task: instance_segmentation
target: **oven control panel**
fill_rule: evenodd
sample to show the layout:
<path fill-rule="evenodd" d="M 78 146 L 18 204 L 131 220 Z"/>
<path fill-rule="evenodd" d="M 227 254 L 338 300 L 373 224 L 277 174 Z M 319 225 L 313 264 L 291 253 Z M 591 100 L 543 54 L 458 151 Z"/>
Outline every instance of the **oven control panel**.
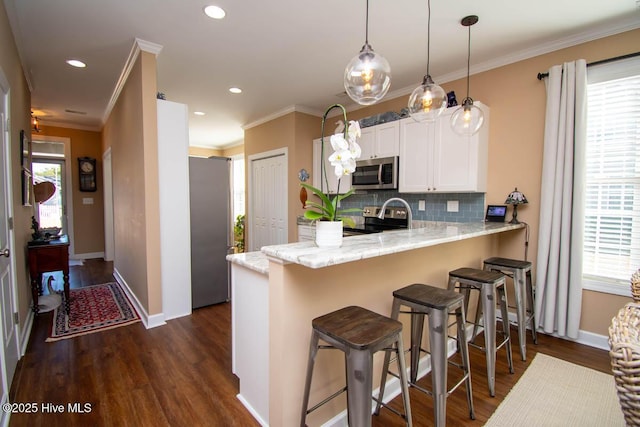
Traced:
<path fill-rule="evenodd" d="M 387 219 L 407 219 L 407 209 L 404 207 L 395 207 L 391 206 L 386 208 L 384 218 Z M 380 211 L 380 207 L 376 206 L 365 206 L 362 212 L 364 217 L 377 217 Z"/>

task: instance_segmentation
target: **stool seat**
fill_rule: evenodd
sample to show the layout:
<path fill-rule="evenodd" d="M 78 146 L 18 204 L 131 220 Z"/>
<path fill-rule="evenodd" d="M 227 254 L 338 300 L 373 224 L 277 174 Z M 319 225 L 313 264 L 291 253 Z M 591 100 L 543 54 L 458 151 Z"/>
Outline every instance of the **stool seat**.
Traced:
<path fill-rule="evenodd" d="M 504 275 L 500 273 L 492 271 L 483 270 L 471 268 L 460 268 L 449 272 L 449 276 L 451 277 L 469 280 L 481 283 L 494 284 L 504 280 Z"/>
<path fill-rule="evenodd" d="M 463 295 L 446 289 L 420 284 L 413 284 L 392 292 L 394 297 L 420 305 L 440 310 L 447 309 L 461 303 L 464 299 Z"/>
<path fill-rule="evenodd" d="M 517 260 L 513 259 L 497 257 L 492 257 L 485 260 L 484 263 L 499 266 L 515 269 L 526 269 L 531 268 L 532 264 L 530 261 Z"/>
<path fill-rule="evenodd" d="M 312 327 L 322 333 L 332 338 L 338 342 L 348 347 L 361 350 L 376 346 L 383 342 L 388 341 L 389 338 L 401 332 L 403 326 L 400 322 L 358 306 L 349 306 L 316 318 L 312 322 Z"/>

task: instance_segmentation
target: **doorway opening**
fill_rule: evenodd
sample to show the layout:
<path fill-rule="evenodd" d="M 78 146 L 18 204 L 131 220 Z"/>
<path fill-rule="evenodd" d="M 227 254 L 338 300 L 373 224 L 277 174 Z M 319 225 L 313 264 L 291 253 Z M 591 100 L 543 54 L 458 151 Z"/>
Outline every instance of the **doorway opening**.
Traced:
<path fill-rule="evenodd" d="M 35 204 L 36 217 L 39 223 L 41 228 L 50 228 L 57 227 L 61 229 L 61 234 L 68 234 L 68 230 L 66 216 L 66 190 L 64 143 L 54 142 L 33 141 L 33 157 L 32 168 L 34 185 L 43 182 L 51 182 L 55 187 L 55 192 L 49 199 Z"/>

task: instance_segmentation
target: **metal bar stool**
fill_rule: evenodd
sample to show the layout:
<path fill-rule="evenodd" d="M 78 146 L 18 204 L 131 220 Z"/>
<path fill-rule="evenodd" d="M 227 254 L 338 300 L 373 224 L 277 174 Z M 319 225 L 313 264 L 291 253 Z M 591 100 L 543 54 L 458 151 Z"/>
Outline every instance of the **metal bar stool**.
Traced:
<path fill-rule="evenodd" d="M 300 426 L 304 427 L 307 415 L 343 392 L 347 392 L 348 425 L 352 427 L 371 426 L 372 375 L 373 353 L 383 350 L 392 350 L 399 354 L 403 354 L 402 332 L 402 324 L 397 321 L 357 306 L 349 306 L 314 319 L 312 323 L 312 331 Z M 309 398 L 314 364 L 318 349 L 339 349 L 345 353 L 346 373 L 346 386 L 308 410 Z M 403 415 L 393 410 L 404 418 L 407 426 L 412 427 L 412 422 L 405 363 L 403 357 L 398 357 L 398 362 L 405 414 Z M 330 345 L 319 345 L 320 339 Z"/>
<path fill-rule="evenodd" d="M 410 375 L 409 384 L 413 387 L 432 396 L 434 400 L 434 406 L 435 426 L 442 427 L 446 426 L 446 399 L 461 383 L 466 383 L 467 398 L 470 418 L 475 419 L 472 397 L 472 386 L 470 372 L 470 366 L 465 327 L 465 316 L 463 308 L 464 296 L 453 291 L 422 284 L 413 284 L 393 292 L 393 302 L 391 318 L 397 320 L 400 313 L 407 313 L 411 315 L 411 345 L 410 349 L 411 357 Z M 456 316 L 457 332 L 457 338 L 462 360 L 460 365 L 449 361 L 447 357 L 448 325 L 448 317 L 451 313 Z M 418 366 L 421 352 L 431 353 L 432 391 L 427 390 L 417 385 Z M 389 372 L 390 352 L 386 351 L 379 394 L 375 415 L 379 412 L 385 389 L 387 373 L 397 377 L 395 373 Z M 447 390 L 447 376 L 448 362 L 462 369 L 464 376 L 451 390 Z M 425 314 L 429 319 L 429 326 L 430 352 L 421 348 Z M 412 311 L 401 311 L 401 306 L 409 307 Z"/>
<path fill-rule="evenodd" d="M 537 337 L 534 310 L 534 292 L 532 282 L 531 273 L 532 263 L 528 261 L 524 261 L 497 257 L 492 257 L 484 261 L 484 269 L 490 271 L 499 271 L 513 279 L 515 295 L 515 305 L 517 320 L 519 344 L 521 357 L 524 362 L 526 359 L 526 327 L 529 322 L 531 323 L 532 336 L 534 344 L 537 344 Z"/>
<path fill-rule="evenodd" d="M 485 344 L 484 349 L 472 343 L 476 336 L 478 321 L 478 315 L 474 323 L 474 332 L 470 345 L 480 348 L 485 352 L 487 367 L 488 386 L 490 395 L 495 397 L 495 370 L 496 352 L 504 345 L 506 349 L 507 359 L 510 373 L 514 373 L 510 340 L 509 321 L 502 320 L 504 339 L 500 344 L 496 344 L 496 296 L 498 296 L 503 319 L 508 319 L 507 297 L 505 290 L 505 276 L 501 273 L 470 268 L 460 268 L 449 273 L 449 290 L 455 289 L 457 283 L 459 290 L 464 291 L 465 311 L 468 312 L 469 296 L 471 290 L 479 290 L 483 310 L 484 324 L 484 338 Z"/>

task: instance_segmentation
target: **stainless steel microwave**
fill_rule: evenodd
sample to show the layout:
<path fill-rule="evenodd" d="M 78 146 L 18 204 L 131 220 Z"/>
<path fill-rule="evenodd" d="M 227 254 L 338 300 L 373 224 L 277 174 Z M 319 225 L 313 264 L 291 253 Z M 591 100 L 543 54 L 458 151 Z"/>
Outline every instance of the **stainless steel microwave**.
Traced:
<path fill-rule="evenodd" d="M 357 189 L 397 189 L 398 184 L 398 166 L 399 160 L 397 156 L 394 157 L 378 158 L 364 160 L 360 160 L 356 162 L 356 170 L 351 174 L 352 182 L 352 188 Z"/>

